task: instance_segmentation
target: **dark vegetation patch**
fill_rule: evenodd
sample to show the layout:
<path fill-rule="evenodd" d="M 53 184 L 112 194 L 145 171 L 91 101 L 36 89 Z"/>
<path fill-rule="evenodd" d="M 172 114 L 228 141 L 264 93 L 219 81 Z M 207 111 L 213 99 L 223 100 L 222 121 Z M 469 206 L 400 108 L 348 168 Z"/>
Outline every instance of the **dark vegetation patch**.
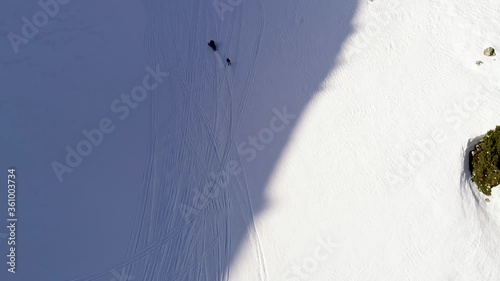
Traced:
<path fill-rule="evenodd" d="M 486 195 L 491 195 L 491 189 L 496 186 L 500 185 L 500 126 L 497 126 L 495 130 L 490 130 L 478 144 L 474 148 L 471 152 L 470 158 L 469 168 L 471 172 L 471 179 L 478 187 L 480 191 Z"/>

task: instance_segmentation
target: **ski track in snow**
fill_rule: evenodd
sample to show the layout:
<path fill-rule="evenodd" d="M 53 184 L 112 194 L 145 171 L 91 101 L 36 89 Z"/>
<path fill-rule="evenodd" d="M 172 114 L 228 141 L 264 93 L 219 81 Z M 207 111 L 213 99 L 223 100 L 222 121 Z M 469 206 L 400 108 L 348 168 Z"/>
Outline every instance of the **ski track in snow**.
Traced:
<path fill-rule="evenodd" d="M 227 188 L 223 192 L 221 201 L 208 198 L 199 205 L 205 206 L 207 200 L 213 201 L 201 212 L 187 222 L 169 214 L 175 213 L 177 204 L 192 199 L 182 194 L 182 180 L 169 180 L 166 167 L 167 160 L 178 163 L 189 158 L 185 148 L 175 150 L 174 160 L 168 159 L 174 156 L 161 151 L 163 131 L 160 127 L 161 96 L 172 95 L 155 90 L 151 96 L 150 134 L 148 136 L 147 160 L 143 178 L 143 190 L 141 194 L 134 231 L 131 235 L 127 257 L 113 265 L 110 269 L 97 274 L 92 274 L 72 280 L 93 280 L 105 276 L 114 268 L 124 268 L 127 275 L 138 276 L 142 270 L 145 280 L 161 280 L 167 276 L 171 280 L 204 280 L 202 273 L 206 275 L 205 280 L 221 280 L 228 279 L 231 247 L 230 203 Z M 184 74 L 180 72 L 173 57 L 174 51 L 166 50 L 166 35 L 162 28 L 162 19 L 168 16 L 161 14 L 168 10 L 176 12 L 176 7 L 167 7 L 160 1 L 143 1 L 148 21 L 144 39 L 145 47 L 152 66 L 158 64 L 169 73 L 168 82 L 174 81 L 180 84 L 181 93 L 189 102 L 189 109 L 181 108 L 177 105 L 176 111 L 168 116 L 183 121 L 185 125 L 173 127 L 182 132 L 172 134 L 179 137 L 179 143 L 186 142 L 188 147 L 194 147 L 199 139 L 191 139 L 202 132 L 211 147 L 209 159 L 196 157 L 187 165 L 201 169 L 206 169 L 205 161 L 214 162 L 218 169 L 224 168 L 235 145 L 235 134 L 238 130 L 254 78 L 255 66 L 264 23 L 262 5 L 258 3 L 261 13 L 251 59 L 239 104 L 234 108 L 233 75 L 234 62 L 238 62 L 239 47 L 236 49 L 232 67 L 221 67 L 222 59 L 219 55 L 220 47 L 216 53 L 216 60 L 204 60 L 208 53 L 204 47 L 202 52 L 197 52 L 197 46 L 190 46 L 187 57 L 212 64 L 213 68 L 208 70 L 207 76 L 215 78 L 201 83 L 214 83 L 216 103 L 214 118 L 210 118 L 207 110 L 199 103 L 192 85 L 200 84 L 194 69 L 187 67 L 188 71 Z M 217 18 L 211 20 L 213 26 L 220 25 L 217 34 L 218 41 L 225 45 L 225 51 L 229 52 L 239 46 L 240 33 L 244 9 L 234 12 L 221 23 Z M 257 255 L 261 265 L 261 280 L 267 280 L 261 247 L 253 222 L 253 214 L 246 179 L 242 188 L 238 189 L 245 194 L 245 221 L 252 222 L 251 237 L 256 245 Z M 203 43 L 199 40 L 208 36 L 209 27 L 203 26 L 209 20 L 201 16 L 203 11 L 213 8 L 210 2 L 199 1 L 193 13 L 196 21 L 203 21 L 202 25 L 194 24 L 198 29 L 185 41 Z M 177 260 L 178 256 L 172 253 L 182 242 L 175 239 L 180 235 L 184 236 L 183 240 L 191 242 L 179 251 L 188 253 L 189 260 Z M 206 259 L 216 250 L 218 272 L 222 276 L 212 276 L 211 267 L 207 265 Z M 192 115 L 200 119 L 202 126 L 201 131 L 190 131 L 190 124 L 197 122 Z M 170 206 L 162 206 L 162 189 L 168 191 Z M 212 217 L 217 214 L 217 225 L 210 225 L 210 221 L 204 222 L 206 216 Z M 228 101 L 224 108 L 218 108 L 220 99 Z M 222 32 L 224 25 L 230 25 L 230 32 Z M 180 100 L 176 98 L 169 101 L 174 104 Z M 210 229 L 209 235 L 201 229 Z M 173 26 L 179 30 L 186 26 Z M 180 43 L 184 38 L 176 38 Z M 189 60 L 184 63 L 189 66 Z"/>

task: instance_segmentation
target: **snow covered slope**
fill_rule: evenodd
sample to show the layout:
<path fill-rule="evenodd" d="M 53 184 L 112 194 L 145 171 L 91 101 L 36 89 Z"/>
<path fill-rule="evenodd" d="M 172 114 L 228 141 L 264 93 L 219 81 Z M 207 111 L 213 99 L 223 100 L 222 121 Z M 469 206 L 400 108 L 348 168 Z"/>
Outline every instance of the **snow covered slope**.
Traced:
<path fill-rule="evenodd" d="M 444 1 L 379 1 L 360 3 L 353 21 L 354 29 L 345 42 L 339 55 L 339 62 L 303 111 L 266 187 L 268 206 L 256 220 L 256 227 L 267 263 L 268 280 L 498 280 L 500 276 L 498 253 L 500 249 L 498 197 L 486 204 L 462 173 L 467 142 L 499 124 L 500 66 L 496 60 L 482 56 L 483 49 L 489 46 L 499 47 L 500 2 L 492 1 L 464 2 Z M 231 280 L 256 280 L 254 267 L 249 268 L 250 254 L 257 247 L 249 237 L 233 266 Z M 475 60 L 484 60 L 484 65 L 476 66 Z"/>
<path fill-rule="evenodd" d="M 500 280 L 500 192 L 496 192 L 487 204 L 464 172 L 469 141 L 500 124 L 500 66 L 495 57 L 484 57 L 483 49 L 490 46 L 500 49 L 500 2 L 491 0 L 465 1 L 429 0 L 416 1 L 260 0 L 214 1 L 187 0 L 179 1 L 148 0 L 125 3 L 114 1 L 69 2 L 15 54 L 8 39 L 2 42 L 0 110 L 2 169 L 16 165 L 24 182 L 20 192 L 24 229 L 19 230 L 20 271 L 14 276 L 1 271 L 0 280 L 42 281 L 87 280 L 183 280 L 187 281 L 250 280 Z M 76 165 L 62 175 L 54 169 L 54 161 L 68 165 L 67 146 L 76 149 L 85 136 L 81 131 L 100 128 L 105 117 L 116 127 Z M 20 17 L 30 17 L 40 9 L 35 1 L 16 2 L 1 10 L 1 34 L 22 33 Z M 128 104 L 121 94 L 138 93 L 140 85 L 148 89 L 145 98 Z M 216 40 L 217 53 L 206 45 L 210 39 Z M 150 90 L 143 81 L 158 83 Z M 231 58 L 232 66 L 225 66 L 225 58 Z"/>

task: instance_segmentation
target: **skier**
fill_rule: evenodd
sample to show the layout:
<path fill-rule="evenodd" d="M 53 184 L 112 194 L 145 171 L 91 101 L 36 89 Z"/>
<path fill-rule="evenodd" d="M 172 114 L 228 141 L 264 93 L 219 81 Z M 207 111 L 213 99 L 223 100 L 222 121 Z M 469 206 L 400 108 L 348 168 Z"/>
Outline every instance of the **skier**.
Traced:
<path fill-rule="evenodd" d="M 216 46 L 214 40 L 212 40 L 207 44 L 214 50 L 212 51 L 216 51 Z"/>
<path fill-rule="evenodd" d="M 229 58 L 226 58 L 227 65 L 230 66 L 231 64 L 231 62 Z"/>

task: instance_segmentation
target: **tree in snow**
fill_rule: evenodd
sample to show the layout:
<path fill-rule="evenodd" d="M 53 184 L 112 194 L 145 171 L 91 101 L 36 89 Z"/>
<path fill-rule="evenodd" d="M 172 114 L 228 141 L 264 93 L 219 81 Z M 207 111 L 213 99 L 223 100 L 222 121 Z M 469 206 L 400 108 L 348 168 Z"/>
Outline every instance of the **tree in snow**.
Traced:
<path fill-rule="evenodd" d="M 495 130 L 490 130 L 471 152 L 472 161 L 471 162 L 471 177 L 483 194 L 491 195 L 491 189 L 496 186 L 500 185 L 500 126 L 497 126 Z"/>

